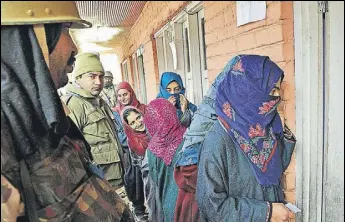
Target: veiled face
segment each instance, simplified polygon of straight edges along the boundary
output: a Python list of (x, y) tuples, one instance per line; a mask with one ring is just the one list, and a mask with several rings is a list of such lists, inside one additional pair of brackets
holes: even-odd
[(170, 82), (166, 88), (167, 91), (171, 94), (178, 94), (180, 92), (180, 88), (179, 84), (175, 81), (172, 81), (171, 84)]
[(50, 72), (56, 88), (62, 87), (68, 83), (68, 78), (67, 73), (71, 73), (73, 70), (73, 65), (75, 60), (74, 57), (78, 52), (78, 51), (69, 33), (69, 28), (72, 23), (63, 23), (61, 34), (56, 46), (53, 51), (49, 56), (49, 66)]
[(276, 84), (269, 94), (271, 96), (280, 96), (281, 82), (281, 77), (277, 82)]

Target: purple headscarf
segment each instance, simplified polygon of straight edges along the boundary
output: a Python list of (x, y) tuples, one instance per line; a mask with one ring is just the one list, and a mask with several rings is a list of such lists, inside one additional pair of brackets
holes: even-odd
[(282, 70), (266, 56), (250, 55), (246, 55), (236, 63), (217, 88), (216, 105), (216, 113), (236, 145), (248, 158), (257, 181), (264, 186), (278, 185), (283, 171), (282, 168), (281, 152), (277, 142), (283, 134), (283, 129), (280, 117), (277, 111), (277, 107), (280, 102), (280, 96), (270, 96), (269, 94), (281, 77), (283, 79), (284, 75)]

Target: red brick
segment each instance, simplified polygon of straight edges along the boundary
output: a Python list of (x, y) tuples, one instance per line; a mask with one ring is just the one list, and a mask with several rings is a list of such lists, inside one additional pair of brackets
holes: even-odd
[(208, 33), (212, 32), (214, 30), (219, 28), (224, 27), (224, 15), (225, 14), (221, 13), (211, 19), (209, 19), (205, 14), (205, 21), (206, 19), (205, 26), (205, 32)]
[(278, 44), (274, 44), (267, 47), (263, 47), (262, 50), (262, 54), (265, 55), (269, 56), (271, 60), (277, 63), (278, 62), (284, 61), (283, 52), (282, 47), (283, 49), (283, 44), (281, 43), (276, 43)]
[(213, 32), (212, 32), (208, 34), (205, 34), (205, 42), (207, 46), (214, 43), (218, 41), (218, 37), (217, 33)]
[(228, 38), (235, 37), (239, 35), (239, 33), (240, 33), (238, 28), (237, 27), (236, 23), (231, 23), (231, 24), (224, 27), (224, 28), (228, 29)]
[(290, 43), (284, 43), (283, 48), (284, 60), (286, 61), (290, 61), (294, 59), (294, 43), (292, 42), (288, 42)]
[(282, 98), (287, 101), (294, 100), (295, 94), (295, 86), (293, 82), (289, 83), (285, 82), (282, 85), (283, 96)]
[[(296, 171), (295, 172), (296, 163), (295, 152), (293, 152), (290, 162), (290, 163), (288, 167), (285, 171), (285, 173), (295, 173)], [(291, 129), (290, 126), (289, 127), (292, 131), (293, 132), (295, 131)]]
[(283, 187), (284, 191), (294, 191), (296, 187), (296, 177), (295, 172), (286, 172), (288, 173), (284, 173), (283, 180)]
[(214, 31), (217, 35), (218, 37), (218, 41), (221, 41), (228, 38), (228, 28), (225, 27)]
[(233, 8), (231, 8), (236, 6), (230, 6), (229, 8), (225, 9), (224, 13), (223, 11), (224, 17), (224, 24), (230, 24), (235, 22), (235, 20), (236, 14), (233, 14)]
[(282, 21), (283, 29), (283, 37), (285, 41), (293, 41), (294, 39), (294, 28), (293, 19), (286, 19)]
[(282, 68), (284, 72), (284, 77), (283, 81), (289, 83), (287, 84), (294, 83), (295, 75), (295, 73), (294, 68), (295, 70), (294, 64), (294, 60), (289, 60), (291, 61), (284, 61), (284, 66), (280, 66), (281, 70)]
[(282, 12), (281, 19), (293, 19), (293, 1), (282, 1), (281, 4), (281, 10)]
[(295, 202), (295, 192), (293, 191), (286, 191), (285, 193), (284, 191), (286, 201), (294, 204)]
[(223, 69), (209, 69), (207, 74), (209, 83), (209, 85), (213, 83), (215, 79), (222, 70)]
[(236, 52), (237, 50), (236, 41), (233, 39), (226, 39), (228, 40), (218, 42), (214, 44), (208, 46), (206, 50), (207, 56), (208, 57), (214, 56), (217, 55), (224, 55), (232, 52)]
[(236, 7), (236, 2), (234, 1), (219, 1), (222, 3), (223, 9), (228, 9), (229, 8)]
[(208, 59), (207, 65), (208, 69), (215, 70), (222, 70), (227, 62), (233, 57), (229, 54), (226, 55), (216, 56), (209, 58)]
[(295, 119), (296, 113), (295, 114), (296, 108), (295, 101), (294, 99), (290, 99), (286, 104), (284, 112), (286, 117), (286, 123), (289, 127), (291, 130), (295, 132), (296, 124), (296, 117)]
[[(261, 27), (267, 26), (266, 25), (266, 20), (259, 20), (261, 21), (257, 21), (246, 24), (238, 27), (238, 31), (239, 33), (243, 33), (248, 32), (253, 30), (258, 29)], [(237, 21), (236, 24), (237, 26)]]
[(281, 25), (273, 25), (271, 26), (265, 27), (264, 29), (255, 32), (257, 42), (259, 46), (263, 45), (267, 45), (283, 41), (283, 29)]
[(239, 36), (238, 35), (236, 39), (237, 45), (237, 47), (239, 51), (244, 50), (251, 49), (257, 47), (257, 44), (255, 36), (253, 33), (248, 33), (250, 34), (244, 34)]
[(214, 4), (216, 2), (214, 1), (203, 1), (203, 4), (204, 8), (208, 7)]
[(213, 2), (215, 3), (210, 6), (206, 7), (204, 7), (204, 13), (205, 17), (208, 17), (206, 18), (211, 19), (217, 15), (221, 14), (221, 13), (224, 9), (224, 7), (222, 3), (217, 1), (218, 2)]
[(281, 3), (278, 1), (277, 1), (273, 3), (269, 5), (268, 4), (267, 11), (267, 23), (268, 25), (273, 23), (278, 22), (282, 15), (281, 8)]

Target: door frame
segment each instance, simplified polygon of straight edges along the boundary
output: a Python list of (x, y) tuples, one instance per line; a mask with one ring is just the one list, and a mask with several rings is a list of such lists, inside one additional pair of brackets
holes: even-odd
[(322, 14), (319, 13), (318, 2), (310, 2), (294, 1), (294, 26), (295, 48), (295, 65), (296, 127), (296, 136), (297, 140), (296, 147), (296, 204), (303, 212), (296, 214), (296, 221), (322, 221), (323, 193), (323, 166), (324, 162), (323, 157), (324, 130), (323, 121), (324, 117), (323, 102), (323, 65), (322, 61), (323, 57), (322, 38)]

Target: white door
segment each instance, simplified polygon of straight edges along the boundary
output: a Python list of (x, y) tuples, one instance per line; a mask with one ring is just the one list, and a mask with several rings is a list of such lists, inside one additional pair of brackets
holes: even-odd
[(201, 72), (202, 92), (202, 96), (204, 96), (207, 92), (209, 85), (208, 85), (207, 66), (206, 50), (205, 35), (205, 24), (204, 13), (204, 9), (203, 9), (198, 12), (198, 26), (199, 38), (200, 56)]
[(296, 221), (344, 221), (344, 91), (344, 2), (338, 1), (320, 1), (316, 2), (294, 1), (294, 33), (296, 100), (296, 136), (297, 140), (296, 149), (296, 205), (302, 209), (302, 213), (296, 215)]
[(324, 132), (325, 130), (324, 141), (324, 157), (323, 200), (323, 221), (344, 221), (344, 2), (340, 1), (328, 1), (328, 6), (329, 10), (324, 14), (324, 33), (325, 45), (324, 54), (325, 74), (324, 72), (325, 84), (324, 91), (325, 99)]
[(194, 99), (193, 84), (192, 75), (191, 60), (190, 43), (189, 30), (188, 21), (184, 21), (182, 26), (183, 28), (184, 56), (185, 66), (184, 64), (185, 72), (185, 80), (184, 80), (186, 91), (186, 96), (189, 101), (193, 103), (194, 103)]

